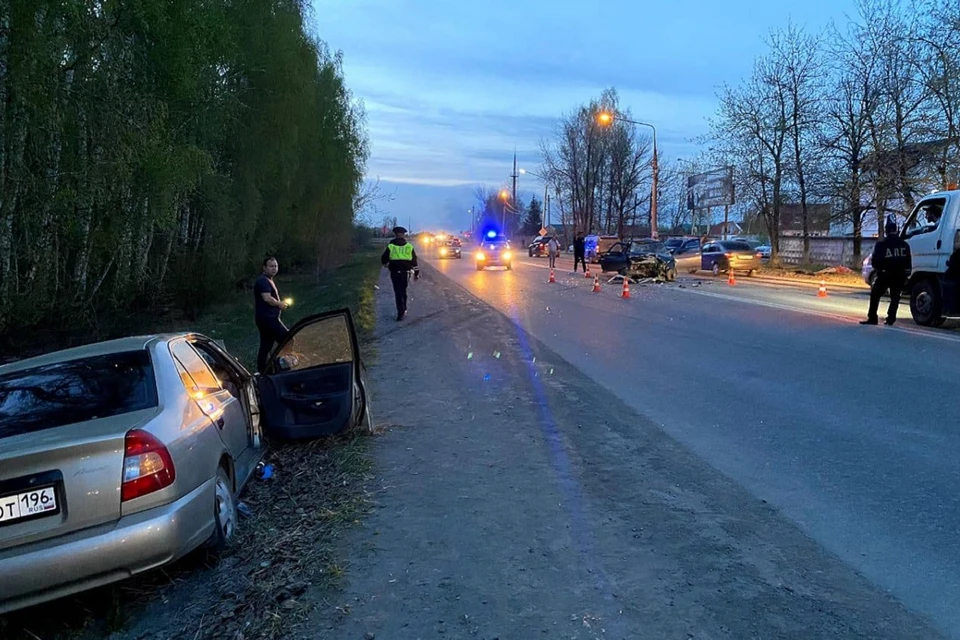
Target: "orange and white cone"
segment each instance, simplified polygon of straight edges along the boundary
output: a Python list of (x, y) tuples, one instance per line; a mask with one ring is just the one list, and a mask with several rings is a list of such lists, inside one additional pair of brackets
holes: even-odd
[(601, 292), (601, 287), (598, 275), (594, 275), (594, 282), (592, 292), (597, 293)]
[(584, 277), (586, 278), (590, 278), (591, 276), (591, 274), (589, 266), (586, 266), (585, 275)]
[(630, 299), (629, 280), (625, 277), (623, 281), (623, 286), (621, 296), (624, 299)]
[(556, 283), (555, 275), (554, 270), (552, 267), (550, 270), (549, 281), (549, 283)]
[(818, 297), (822, 298), (827, 297), (827, 292), (825, 284), (825, 280), (821, 280), (820, 283), (818, 291)]
[(732, 286), (736, 285), (736, 282), (733, 268), (728, 269), (728, 285)]

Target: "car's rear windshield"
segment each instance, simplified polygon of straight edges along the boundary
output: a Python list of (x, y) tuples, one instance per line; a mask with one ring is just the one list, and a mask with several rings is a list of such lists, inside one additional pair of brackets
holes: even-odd
[(158, 406), (157, 388), (149, 355), (145, 349), (90, 357), (60, 362), (15, 372), (0, 377), (0, 439), (91, 420), (120, 415)]
[(753, 249), (749, 243), (740, 241), (728, 241), (722, 243), (723, 249), (731, 251), (752, 251)]

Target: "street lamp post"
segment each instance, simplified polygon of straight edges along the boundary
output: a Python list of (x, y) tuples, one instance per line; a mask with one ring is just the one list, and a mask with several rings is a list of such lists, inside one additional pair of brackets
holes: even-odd
[(601, 126), (609, 126), (613, 124), (614, 120), (618, 119), (631, 124), (649, 127), (653, 130), (653, 149), (651, 165), (652, 169), (652, 186), (650, 216), (651, 236), (654, 240), (658, 238), (658, 222), (657, 215), (659, 170), (658, 163), (657, 134), (656, 126), (645, 122), (630, 120), (612, 112), (601, 112), (597, 117), (598, 121)]
[(505, 221), (505, 217), (507, 205), (507, 201), (510, 195), (505, 189), (500, 192), (500, 197), (502, 201), (502, 214), (501, 229), (501, 233), (506, 233)]

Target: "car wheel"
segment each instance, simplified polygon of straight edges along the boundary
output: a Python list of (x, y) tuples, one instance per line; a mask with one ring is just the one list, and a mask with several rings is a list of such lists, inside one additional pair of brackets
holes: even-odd
[(533, 252), (532, 250), (528, 250), (528, 257), (532, 258), (533, 256)]
[(942, 302), (938, 285), (929, 279), (923, 279), (914, 286), (910, 293), (910, 308), (913, 319), (919, 326), (941, 326), (944, 320), (942, 316)]
[(720, 269), (719, 261), (715, 262), (714, 262), (711, 270), (713, 275), (715, 276), (719, 276), (721, 270)]
[(508, 271), (512, 270), (512, 263), (507, 263), (505, 266), (506, 270)]
[(670, 282), (674, 282), (677, 277), (677, 272), (676, 268), (670, 268), (666, 273), (666, 281)]
[(754, 269), (750, 269), (747, 273), (748, 278), (749, 277), (751, 277), (754, 275), (755, 271)]
[(689, 273), (692, 274), (694, 274), (698, 272), (699, 270), (695, 268), (693, 269), (689, 269)]
[(484, 269), (485, 268), (481, 265), (477, 265), (476, 270), (479, 271), (483, 271)]
[(214, 511), (215, 529), (207, 543), (207, 548), (214, 552), (220, 552), (227, 548), (233, 540), (235, 534), (238, 518), (236, 499), (233, 492), (232, 483), (226, 470), (221, 466), (217, 472), (214, 495)]

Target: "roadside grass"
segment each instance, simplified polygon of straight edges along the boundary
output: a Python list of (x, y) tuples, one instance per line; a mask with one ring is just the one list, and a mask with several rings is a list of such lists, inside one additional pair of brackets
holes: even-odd
[[(343, 532), (358, 523), (369, 507), (363, 483), (371, 468), (367, 433), (348, 433), (332, 438), (299, 444), (271, 443), (264, 460), (275, 468), (272, 479), (251, 479), (241, 498), (251, 515), (241, 519), (234, 545), (217, 558), (200, 550), (169, 566), (120, 583), (0, 617), (0, 636), (6, 640), (62, 640), (191, 638), (195, 640), (219, 638), (284, 638), (311, 612), (306, 590), (336, 588), (349, 569), (336, 552), (336, 541)], [(319, 285), (312, 274), (283, 274), (276, 279), (282, 296), (294, 297), (294, 305), (283, 315), (288, 327), (307, 315), (347, 307), (353, 314), (366, 364), (373, 360), (374, 288), (380, 268), (376, 253), (360, 252), (344, 266), (323, 276)], [(209, 310), (194, 323), (167, 318), (130, 326), (130, 333), (194, 330), (222, 341), (252, 371), (259, 339), (253, 323), (253, 294), (248, 290)]]
[[(293, 298), (294, 305), (282, 314), (284, 323), (289, 327), (308, 315), (347, 307), (351, 310), (361, 341), (368, 343), (374, 326), (374, 285), (379, 275), (380, 266), (377, 254), (366, 250), (354, 254), (349, 262), (340, 268), (322, 276), (319, 283), (312, 273), (281, 274), (275, 279), (281, 296)], [(168, 319), (142, 328), (140, 332), (175, 331), (190, 330), (205, 334), (222, 342), (230, 353), (237, 357), (250, 369), (254, 370), (259, 338), (253, 319), (254, 307), (252, 290), (246, 290), (229, 302), (212, 307), (194, 323), (180, 318)]]

